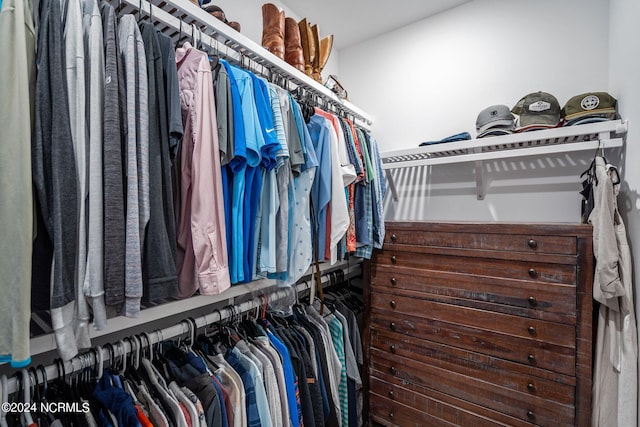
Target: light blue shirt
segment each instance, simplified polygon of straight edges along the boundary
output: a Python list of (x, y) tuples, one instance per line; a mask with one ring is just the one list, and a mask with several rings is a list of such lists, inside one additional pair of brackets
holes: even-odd
[(301, 139), (305, 162), (302, 166), (300, 174), (294, 178), (294, 197), (295, 203), (292, 212), (292, 223), (290, 229), (290, 234), (289, 269), (289, 275), (283, 280), (278, 285), (294, 285), (305, 274), (313, 259), (313, 249), (311, 235), (310, 205), (309, 201), (318, 166), (315, 150), (308, 130), (304, 123), (300, 108), (295, 101), (291, 99), (291, 106)]
[(229, 246), (228, 259), (230, 279), (233, 284), (244, 280), (243, 261), (243, 225), (242, 221), (244, 208), (245, 182), (245, 174), (247, 163), (247, 156), (246, 139), (242, 108), (242, 101), (238, 82), (233, 72), (234, 68), (222, 59), (220, 61), (226, 69), (229, 76), (234, 114), (234, 153), (228, 166), (232, 172), (232, 190), (229, 195), (231, 199), (230, 203), (231, 207), (230, 221), (227, 222), (227, 228), (232, 231), (227, 233), (227, 237), (230, 241)]
[(314, 232), (316, 236), (318, 248), (318, 259), (323, 261), (326, 247), (327, 221), (327, 212), (332, 195), (331, 144), (329, 127), (331, 124), (324, 118), (318, 115), (313, 115), (307, 125), (315, 151), (318, 163), (318, 168), (311, 192), (311, 197), (317, 222)]
[(233, 348), (231, 351), (242, 367), (246, 370), (253, 380), (254, 385), (255, 397), (259, 416), (262, 427), (273, 427), (266, 392), (262, 375), (255, 363), (245, 355), (240, 352), (237, 348)]

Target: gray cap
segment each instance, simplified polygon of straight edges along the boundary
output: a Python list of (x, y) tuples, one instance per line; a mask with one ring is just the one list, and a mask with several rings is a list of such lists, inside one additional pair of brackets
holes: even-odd
[(476, 122), (476, 129), (478, 134), (481, 134), (487, 130), (494, 127), (502, 127), (508, 129), (513, 129), (515, 125), (515, 118), (508, 107), (505, 105), (493, 105), (481, 111), (478, 116)]

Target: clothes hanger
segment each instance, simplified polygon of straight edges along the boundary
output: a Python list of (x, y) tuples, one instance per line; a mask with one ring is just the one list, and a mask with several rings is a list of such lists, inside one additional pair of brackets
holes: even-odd
[[(40, 372), (42, 376), (42, 388), (40, 388), (40, 384), (36, 373), (37, 388), (38, 390), (38, 401), (46, 406), (48, 402), (46, 397), (48, 389), (48, 380), (46, 370), (44, 366), (41, 364), (35, 368), (36, 372)], [(42, 426), (42, 422), (43, 416), (48, 425), (50, 425), (55, 421), (55, 417), (51, 413), (42, 411), (37, 411), (40, 415), (40, 420), (38, 424)]]
[(23, 390), (23, 395), (24, 411), (21, 416), (26, 426), (30, 426), (34, 423), (33, 418), (30, 412), (31, 404), (31, 384), (29, 374), (26, 368), (22, 368), (20, 371), (21, 378)]

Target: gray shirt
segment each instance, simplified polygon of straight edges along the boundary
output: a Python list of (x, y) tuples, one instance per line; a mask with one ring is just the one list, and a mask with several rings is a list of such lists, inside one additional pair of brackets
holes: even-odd
[(126, 197), (126, 241), (125, 258), (126, 262), (125, 279), (125, 316), (138, 317), (140, 310), (140, 302), (143, 290), (142, 275), (142, 252), (145, 236), (145, 229), (150, 216), (149, 197), (149, 184), (148, 89), (144, 44), (134, 16), (125, 15), (120, 18), (119, 31), (119, 49), (124, 68), (127, 113), (126, 146), (126, 174), (127, 178)]
[[(38, 249), (39, 245), (48, 246), (53, 250), (53, 266), (51, 271), (50, 289), (48, 278), (34, 275), (34, 279), (43, 279), (42, 287), (51, 290), (51, 309), (52, 323), (61, 356), (66, 360), (78, 353), (71, 324), (72, 317), (62, 315), (62, 308), (73, 304), (75, 297), (76, 259), (78, 231), (78, 182), (69, 114), (65, 62), (63, 54), (63, 32), (60, 2), (46, 0), (42, 2), (38, 55), (39, 71), (36, 83), (35, 123), (32, 156), (33, 177), (39, 210), (45, 228), (37, 231), (39, 240), (35, 241), (33, 267), (36, 272), (42, 267), (48, 269), (52, 264), (50, 256), (44, 255), (49, 251)], [(44, 258), (36, 258), (39, 253)], [(34, 288), (40, 285), (34, 282)]]
[(105, 299), (106, 305), (113, 306), (121, 305), (124, 301), (125, 253), (125, 216), (123, 154), (122, 147), (125, 136), (124, 131), (126, 123), (124, 116), (126, 112), (122, 81), (124, 77), (118, 47), (115, 10), (109, 3), (103, 0), (101, 7), (103, 26), (104, 60), (105, 64), (104, 80), (103, 147), (103, 162), (104, 184), (103, 191), (104, 203), (108, 208), (104, 210), (104, 277)]
[(150, 213), (143, 250), (144, 294), (145, 300), (152, 301), (177, 296), (178, 286), (176, 263), (176, 229), (171, 182), (171, 165), (167, 119), (166, 86), (164, 82), (162, 56), (156, 31), (152, 23), (144, 21), (140, 24), (140, 28), (146, 56), (146, 68), (148, 80), (149, 156), (149, 191)]

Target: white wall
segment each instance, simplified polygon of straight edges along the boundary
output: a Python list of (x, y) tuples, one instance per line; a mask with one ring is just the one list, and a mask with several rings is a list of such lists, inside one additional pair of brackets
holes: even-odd
[[(505, 104), (511, 107), (524, 95), (540, 90), (554, 94), (562, 106), (571, 96), (589, 91), (606, 91), (609, 84), (609, 4), (602, 0), (537, 0), (476, 0), (414, 24), (340, 51), (340, 76), (349, 93), (351, 101), (375, 117), (373, 131), (383, 151), (417, 147), (420, 142), (439, 139), (465, 130), (475, 137), (475, 122), (478, 112), (489, 105)], [(394, 171), (400, 198), (398, 204), (386, 199), (386, 219), (578, 222), (580, 217), (579, 174), (589, 166), (592, 152), (539, 158), (517, 158), (510, 161), (484, 164), (486, 197), (482, 202), (476, 199), (474, 163), (438, 166), (411, 171)]]
[(540, 90), (554, 94), (562, 104), (573, 95), (592, 90), (606, 90), (608, 83), (608, 2), (601, 0), (537, 0), (476, 0), (422, 21), (352, 47), (340, 51), (340, 75), (352, 101), (375, 117), (374, 131), (383, 150), (415, 147), (422, 141), (438, 139), (463, 131), (475, 134), (475, 121), (479, 111), (492, 104), (505, 104), (511, 107), (524, 95)]
[[(640, 138), (640, 64), (640, 26), (638, 20), (640, 16), (640, 3), (636, 0), (610, 0), (610, 44), (609, 48), (610, 60), (610, 91), (619, 101), (619, 108), (624, 117), (630, 121), (623, 162), (619, 163), (623, 181), (623, 185), (618, 200), (620, 211), (625, 221), (632, 254), (634, 260), (633, 265), (636, 289), (640, 270), (640, 261), (637, 256), (640, 245), (640, 198), (639, 194), (640, 182), (640, 170), (637, 165), (640, 157), (640, 148), (637, 142)], [(640, 299), (637, 291), (635, 296), (636, 318), (640, 318)]]

